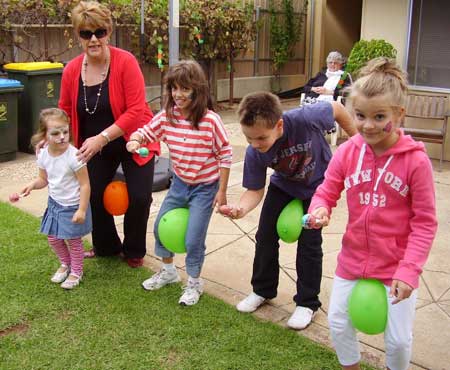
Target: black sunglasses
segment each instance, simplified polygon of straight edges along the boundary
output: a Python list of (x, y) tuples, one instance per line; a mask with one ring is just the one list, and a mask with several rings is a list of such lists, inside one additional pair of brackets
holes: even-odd
[(107, 30), (103, 28), (99, 28), (94, 31), (86, 30), (81, 30), (79, 31), (79, 35), (82, 39), (86, 40), (90, 40), (94, 34), (97, 39), (99, 39), (104, 38), (107, 34)]

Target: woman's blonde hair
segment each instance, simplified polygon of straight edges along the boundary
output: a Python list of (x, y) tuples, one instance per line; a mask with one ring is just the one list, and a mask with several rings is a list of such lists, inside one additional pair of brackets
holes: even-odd
[(392, 102), (392, 106), (405, 107), (406, 103), (408, 89), (407, 82), (407, 74), (396, 64), (395, 60), (384, 57), (380, 57), (371, 60), (359, 71), (359, 77), (350, 88), (350, 103), (359, 95), (363, 95), (368, 98), (379, 96), (388, 95)]
[(47, 124), (50, 119), (56, 120), (69, 125), (70, 130), (70, 120), (66, 112), (58, 108), (46, 108), (41, 111), (39, 117), (39, 126), (38, 130), (31, 138), (31, 144), (33, 148), (40, 142), (46, 138), (47, 132)]
[(72, 24), (74, 28), (76, 35), (81, 29), (88, 28), (92, 29), (105, 28), (109, 34), (112, 30), (113, 23), (112, 20), (111, 12), (105, 5), (101, 4), (96, 1), (80, 1), (73, 9), (71, 13)]
[(196, 62), (192, 60), (184, 60), (170, 67), (165, 77), (166, 96), (164, 106), (169, 121), (174, 121), (174, 111), (175, 103), (171, 92), (175, 85), (193, 90), (189, 107), (190, 114), (187, 118), (191, 121), (194, 128), (198, 129), (199, 123), (208, 110), (208, 102), (210, 98), (208, 84), (205, 74), (201, 66)]

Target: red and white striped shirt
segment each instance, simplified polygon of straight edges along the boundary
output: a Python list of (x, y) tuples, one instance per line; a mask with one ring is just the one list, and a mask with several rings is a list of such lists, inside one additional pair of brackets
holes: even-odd
[(189, 184), (209, 183), (215, 181), (219, 178), (219, 168), (230, 168), (232, 163), (232, 148), (230, 144), (222, 121), (219, 115), (212, 111), (208, 110), (206, 114), (199, 123), (199, 129), (194, 129), (189, 121), (184, 118), (179, 110), (175, 106), (174, 111), (175, 121), (172, 123), (168, 121), (165, 109), (160, 112), (147, 124), (137, 131), (150, 142), (161, 141), (166, 143), (169, 149), (171, 157), (174, 173), (184, 181)]

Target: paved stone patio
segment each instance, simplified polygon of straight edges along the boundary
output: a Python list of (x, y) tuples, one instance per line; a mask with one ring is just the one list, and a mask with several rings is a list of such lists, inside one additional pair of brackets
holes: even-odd
[[(435, 180), (439, 229), (428, 261), (421, 279), (415, 324), (412, 369), (450, 370), (450, 216), (450, 162), (445, 162), (442, 172), (434, 171)], [(244, 219), (238, 220), (229, 220), (217, 214), (213, 215), (209, 229), (207, 240), (207, 254), (202, 275), (206, 282), (206, 291), (230, 304), (234, 305), (252, 290), (250, 283), (256, 231), (260, 206)], [(334, 271), (341, 240), (347, 217), (345, 199), (341, 199), (334, 213), (331, 225), (324, 229), (324, 262), (321, 298), (323, 306), (312, 325), (299, 333), (330, 347), (330, 341), (326, 316)], [(280, 250), (280, 259), (281, 271), (278, 297), (254, 313), (261, 319), (276, 322), (283, 326), (295, 308), (292, 297), (295, 293), (295, 249), (290, 245), (282, 243)], [(242, 177), (243, 158), (247, 144), (241, 133), (234, 110), (221, 111), (234, 151), (234, 158), (228, 190), (228, 198), (230, 202), (236, 201), (244, 190), (241, 185)], [(36, 172), (33, 156), (20, 153), (16, 161), (0, 163), (0, 200), (7, 201), (10, 193), (19, 190)], [(364, 359), (376, 366), (383, 367), (384, 361), (383, 335), (374, 336), (360, 335)], [(153, 193), (154, 200), (149, 221), (146, 266), (154, 270), (159, 268), (160, 263), (153, 253), (153, 223), (166, 192)], [(20, 208), (37, 216), (42, 215), (46, 205), (47, 191), (34, 191), (28, 199), (24, 199), (15, 205)], [(177, 255), (174, 261), (184, 277), (184, 255)], [(295, 106), (296, 101), (284, 102), (285, 110)], [(121, 230), (122, 218), (117, 216), (116, 221)], [(437, 161), (433, 161), (434, 167), (437, 168)]]

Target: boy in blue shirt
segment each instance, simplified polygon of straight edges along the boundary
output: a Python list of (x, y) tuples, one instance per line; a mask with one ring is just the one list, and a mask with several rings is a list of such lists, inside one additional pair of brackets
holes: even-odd
[[(283, 114), (279, 98), (269, 92), (259, 92), (249, 94), (243, 98), (238, 111), (242, 131), (249, 144), (246, 153), (244, 165), (243, 186), (247, 189), (241, 196), (238, 205), (224, 205), (219, 208), (220, 213), (233, 219), (242, 218), (259, 204), (264, 195), (267, 167), (274, 169), (262, 209), (257, 234), (252, 279), (253, 292), (236, 306), (240, 312), (252, 312), (269, 299), (276, 297), (279, 278), (279, 238), (276, 228), (278, 216), (286, 205), (295, 198), (302, 199), (304, 210), (308, 209), (313, 193), (323, 180), (325, 171), (332, 154), (329, 146), (324, 136), (324, 132), (333, 128), (335, 120), (350, 136), (356, 134), (356, 129), (349, 114), (341, 104), (336, 102), (320, 102), (291, 110)], [(287, 325), (294, 329), (303, 329), (307, 327), (321, 305), (319, 297), (322, 269), (322, 242), (321, 229), (304, 229), (298, 241), (296, 262), (297, 278), (297, 293), (294, 297), (297, 306)]]

